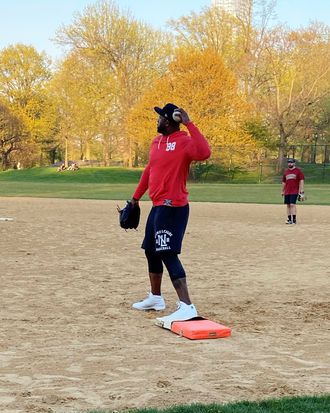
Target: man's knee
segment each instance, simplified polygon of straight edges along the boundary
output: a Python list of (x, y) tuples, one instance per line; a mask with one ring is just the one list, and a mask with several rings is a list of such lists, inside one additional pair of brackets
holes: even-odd
[(182, 278), (186, 278), (186, 274), (181, 262), (179, 259), (177, 254), (172, 252), (165, 252), (161, 253), (161, 258), (165, 265), (172, 281)]
[(163, 267), (162, 260), (159, 254), (149, 251), (145, 250), (145, 254), (148, 262), (148, 269), (149, 273), (152, 273), (159, 274), (163, 273)]

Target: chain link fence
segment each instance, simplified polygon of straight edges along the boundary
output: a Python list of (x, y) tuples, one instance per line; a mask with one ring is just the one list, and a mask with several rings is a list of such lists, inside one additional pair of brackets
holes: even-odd
[[(242, 161), (235, 164), (221, 158), (221, 152), (221, 148), (217, 148), (220, 155), (217, 159), (209, 161), (193, 164), (190, 174), (190, 180), (195, 181), (204, 182), (245, 183), (280, 183), (283, 171), (286, 166), (286, 162), (284, 158), (283, 169), (279, 168), (278, 150), (269, 150), (261, 149)], [(330, 144), (318, 145), (313, 144), (305, 145), (299, 145), (290, 146), (284, 151), (286, 158), (291, 157), (296, 159), (298, 167), (302, 169), (309, 183), (330, 183)]]

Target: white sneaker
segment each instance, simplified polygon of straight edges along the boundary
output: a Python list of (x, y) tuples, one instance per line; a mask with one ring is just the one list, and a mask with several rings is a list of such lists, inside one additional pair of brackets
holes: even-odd
[(155, 310), (157, 311), (164, 310), (166, 306), (163, 297), (158, 295), (154, 295), (150, 292), (147, 297), (143, 300), (139, 302), (133, 303), (132, 307), (139, 310)]
[(188, 305), (185, 303), (181, 301), (180, 301), (176, 304), (178, 305), (178, 309), (173, 313), (167, 316), (156, 318), (156, 324), (159, 326), (169, 329), (171, 329), (171, 326), (172, 322), (177, 321), (183, 321), (191, 319), (198, 316), (197, 311), (194, 305), (192, 304)]

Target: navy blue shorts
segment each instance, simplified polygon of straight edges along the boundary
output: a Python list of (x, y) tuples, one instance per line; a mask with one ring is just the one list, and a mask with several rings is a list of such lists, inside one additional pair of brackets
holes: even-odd
[(179, 254), (181, 250), (182, 243), (189, 217), (189, 204), (182, 207), (156, 206), (152, 207), (147, 220), (145, 232), (145, 237), (141, 247), (147, 251), (158, 252), (170, 251)]
[(289, 195), (285, 195), (284, 198), (284, 204), (296, 204), (298, 196), (298, 194), (291, 194)]

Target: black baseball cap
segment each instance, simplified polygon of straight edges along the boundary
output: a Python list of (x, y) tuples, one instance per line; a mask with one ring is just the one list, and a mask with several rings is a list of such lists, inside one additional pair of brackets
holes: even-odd
[(179, 107), (172, 103), (168, 103), (162, 108), (158, 107), (154, 107), (154, 110), (160, 115), (164, 117), (169, 120), (173, 121), (173, 117), (172, 117), (175, 110)]
[(287, 161), (287, 163), (295, 163), (296, 162), (294, 158), (288, 158)]

